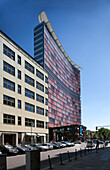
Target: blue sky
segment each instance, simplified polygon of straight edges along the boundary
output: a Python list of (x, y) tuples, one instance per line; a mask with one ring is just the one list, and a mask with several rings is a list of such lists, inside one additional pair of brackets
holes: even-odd
[(95, 126), (101, 126), (110, 124), (110, 64), (110, 0), (46, 0), (0, 0), (0, 29), (4, 32), (33, 57), (34, 51), (33, 28), (39, 23), (37, 17), (39, 13), (44, 9), (62, 45), (69, 56), (73, 61), (83, 68), (81, 71), (81, 91), (82, 113), (82, 124), (86, 126), (91, 130), (95, 130)]

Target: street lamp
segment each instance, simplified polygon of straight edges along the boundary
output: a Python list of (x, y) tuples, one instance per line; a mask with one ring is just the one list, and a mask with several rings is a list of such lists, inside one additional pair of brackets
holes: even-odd
[(33, 140), (32, 133), (32, 127), (34, 127), (34, 123), (32, 121), (31, 124), (31, 144), (33, 144)]

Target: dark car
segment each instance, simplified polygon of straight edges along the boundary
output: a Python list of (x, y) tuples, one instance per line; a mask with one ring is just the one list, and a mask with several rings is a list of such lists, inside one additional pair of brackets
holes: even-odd
[(47, 151), (49, 149), (47, 145), (46, 144), (42, 144), (39, 143), (32, 145), (38, 149), (38, 150), (43, 151)]
[(37, 148), (30, 145), (26, 145), (24, 146), (30, 150), (39, 150)]
[(79, 140), (77, 140), (73, 143), (77, 144), (81, 144), (81, 141)]
[(57, 144), (55, 143), (51, 143), (49, 144), (53, 146), (53, 149), (59, 149), (61, 147)]
[(8, 156), (17, 155), (18, 154), (18, 150), (17, 149), (10, 145), (0, 145), (0, 149), (2, 153), (2, 154), (6, 154)]
[(62, 143), (66, 144), (66, 147), (69, 147), (74, 145), (70, 142), (64, 141)]
[(29, 149), (23, 146), (16, 146), (17, 151), (18, 149), (18, 154), (25, 154), (27, 152), (25, 151), (29, 151)]

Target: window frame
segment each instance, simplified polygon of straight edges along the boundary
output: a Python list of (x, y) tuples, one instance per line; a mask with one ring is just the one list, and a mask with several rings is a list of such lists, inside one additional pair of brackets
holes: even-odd
[[(5, 113), (3, 113), (3, 123), (6, 124), (15, 125), (15, 116), (14, 115), (10, 115)], [(6, 119), (5, 117), (6, 115)]]

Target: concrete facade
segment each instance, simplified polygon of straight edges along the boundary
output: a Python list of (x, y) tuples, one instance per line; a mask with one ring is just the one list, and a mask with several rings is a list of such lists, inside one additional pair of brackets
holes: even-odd
[[(20, 47), (17, 44), (1, 31), (0, 32), (0, 143), (5, 144), (5, 143), (10, 141), (11, 141), (11, 144), (25, 143), (29, 143), (31, 141), (36, 142), (41, 140), (41, 142), (46, 142), (46, 138), (48, 138), (48, 127), (46, 127), (48, 123), (48, 117), (46, 113), (48, 109), (48, 104), (45, 104), (45, 100), (49, 101), (48, 100), (48, 95), (49, 94), (45, 93), (45, 88), (48, 89), (48, 84), (49, 83), (45, 82), (45, 77), (48, 78), (48, 74), (44, 71), (43, 67), (36, 62), (31, 56)], [(3, 44), (15, 53), (15, 60), (14, 60), (10, 57), (8, 55), (4, 54), (4, 48)], [(7, 71), (4, 70), (4, 62), (15, 68), (15, 76), (14, 76)], [(7, 87), (4, 87), (4, 79), (5, 79), (14, 83), (15, 85), (15, 89), (14, 91), (9, 89), (7, 84)], [(10, 102), (6, 103), (4, 103), (5, 97), (3, 97), (4, 95), (13, 98), (15, 102), (15, 106), (10, 106)], [(32, 72), (25, 68), (25, 61), (29, 63), (34, 69), (34, 75)], [(25, 83), (26, 79), (25, 74), (34, 80), (34, 86), (33, 86), (26, 82)], [(26, 93), (25, 89), (31, 90), (29, 91), (34, 92), (34, 99), (32, 99), (30, 95), (26, 96), (25, 93)], [(41, 72), (44, 76), (44, 80), (43, 80), (37, 76), (36, 75), (36, 69)], [(40, 83), (40, 84), (44, 86), (44, 91), (39, 90), (36, 86), (36, 81)], [(44, 98), (44, 102), (36, 101), (36, 93)], [(38, 107), (44, 109), (44, 113), (43, 114), (39, 114), (36, 112), (37, 108), (35, 107)], [(26, 108), (26, 103), (31, 104), (33, 108), (34, 106), (34, 111), (31, 111), (30, 104), (27, 111)], [(40, 125), (37, 125), (37, 121), (40, 121), (44, 122), (43, 127), (44, 128), (38, 127)], [(31, 125), (27, 126), (26, 123), (26, 118), (30, 120)], [(18, 85), (22, 86), (21, 87), (21, 94), (18, 93)], [(21, 64), (18, 64), (18, 56), (22, 57), (21, 58)], [(18, 100), (21, 101), (21, 108), (18, 108)], [(18, 125), (18, 118), (19, 116), (21, 121), (21, 125)], [(13, 118), (11, 117), (10, 119), (10, 115), (14, 116), (14, 124), (13, 122), (12, 124), (13, 120), (8, 120)], [(18, 78), (18, 74), (19, 70), (21, 74), (21, 79)], [(34, 120), (34, 124), (33, 126), (31, 120)], [(7, 140), (9, 136), (9, 141), (7, 141)]]

